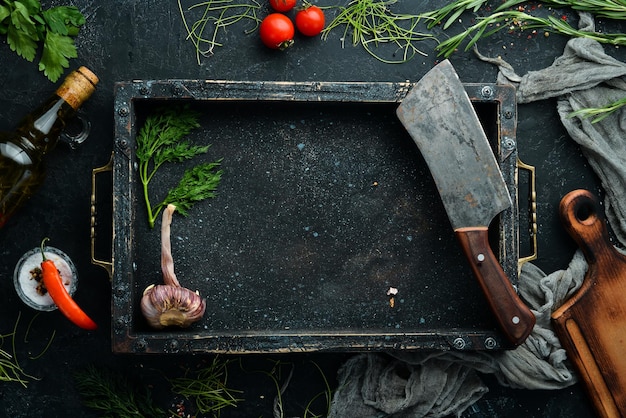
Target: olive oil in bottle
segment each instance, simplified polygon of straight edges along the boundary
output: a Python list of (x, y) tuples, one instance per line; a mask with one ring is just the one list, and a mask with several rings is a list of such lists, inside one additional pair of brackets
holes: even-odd
[(24, 117), (14, 130), (10, 132), (0, 132), (0, 228), (2, 228), (11, 215), (22, 206), (35, 192), (43, 182), (45, 175), (45, 169), (44, 158), (56, 145), (67, 121), (73, 117), (78, 109), (92, 94), (98, 81), (98, 77), (85, 67), (81, 67), (70, 73), (54, 94), (38, 108)]

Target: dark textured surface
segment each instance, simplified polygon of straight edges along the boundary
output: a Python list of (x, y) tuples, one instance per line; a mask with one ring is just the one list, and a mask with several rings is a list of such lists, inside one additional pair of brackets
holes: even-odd
[[(179, 351), (256, 351), (377, 350), (393, 348), (426, 348), (449, 349), (456, 338), (465, 339), (465, 349), (509, 346), (497, 329), (483, 296), (462, 259), (430, 173), (415, 146), (395, 115), (395, 108), (408, 89), (406, 83), (265, 83), (172, 81), (119, 83), (116, 88), (116, 108), (131, 110), (116, 114), (115, 160), (114, 164), (116, 244), (113, 307), (115, 352), (169, 352), (173, 343)], [(159, 232), (148, 228), (143, 202), (139, 178), (128, 168), (136, 164), (127, 150), (135, 148), (136, 136), (145, 116), (164, 105), (174, 106), (182, 101), (200, 114), (202, 127), (188, 136), (193, 143), (212, 145), (209, 153), (185, 165), (222, 158), (224, 174), (217, 199), (197, 205), (188, 219), (177, 217), (173, 226), (175, 263), (180, 282), (208, 298), (208, 310), (204, 320), (188, 331), (151, 333), (136, 310), (143, 289), (159, 277), (159, 244)], [(461, 86), (469, 92), (484, 119), (494, 146), (507, 135), (514, 139), (513, 123), (496, 126), (495, 120), (515, 119), (514, 89), (489, 85), (494, 95), (479, 99), (484, 83)], [(517, 212), (510, 207), (493, 224), (493, 243), (510, 280), (517, 281)], [(164, 166), (150, 184), (152, 200), (159, 199), (176, 184), (186, 165)], [(502, 149), (499, 160), (510, 188), (514, 193), (516, 153)], [(390, 286), (399, 290), (391, 306)]]
[[(169, 408), (177, 400), (166, 390), (165, 377), (175, 376), (207, 359), (202, 356), (185, 357), (112, 355), (110, 344), (110, 285), (105, 270), (90, 264), (89, 244), (91, 169), (107, 163), (113, 147), (113, 82), (136, 79), (215, 79), (297, 81), (416, 81), (438, 61), (431, 42), (423, 45), (428, 57), (418, 56), (407, 64), (391, 65), (377, 61), (359, 47), (341, 47), (341, 30), (331, 33), (327, 41), (297, 38), (295, 47), (282, 53), (265, 49), (254, 35), (245, 35), (242, 28), (230, 28), (222, 40), (225, 46), (197, 64), (192, 45), (187, 42), (175, 1), (92, 1), (75, 1), (88, 20), (77, 40), (79, 58), (71, 62), (72, 66), (87, 65), (102, 78), (97, 92), (83, 108), (92, 123), (92, 134), (85, 144), (73, 152), (61, 144), (50, 156), (48, 181), (37, 196), (0, 231), (0, 295), (0, 333), (10, 333), (21, 311), (16, 344), (18, 358), (24, 370), (36, 378), (25, 388), (13, 383), (0, 383), (0, 415), (10, 417), (97, 416), (81, 405), (71, 372), (90, 364), (106, 366), (139, 379), (145, 385), (155, 388), (155, 396), (162, 408)], [(539, 257), (536, 264), (547, 272), (566, 267), (576, 247), (560, 227), (556, 208), (561, 197), (575, 187), (600, 191), (595, 178), (577, 147), (559, 123), (553, 99), (519, 106), (518, 144), (521, 159), (537, 167), (539, 242)], [(90, 334), (70, 325), (58, 312), (38, 315), (21, 303), (10, 280), (15, 263), (24, 252), (36, 246), (44, 236), (50, 237), (51, 244), (69, 254), (79, 270), (80, 282), (76, 299), (101, 327)], [(302, 416), (307, 403), (324, 388), (319, 374), (310, 361), (320, 365), (333, 386), (336, 370), (348, 354), (326, 354), (244, 357), (242, 368), (235, 361), (230, 378), (231, 386), (243, 389), (244, 403), (221, 416), (270, 416), (276, 389), (266, 375), (251, 370), (272, 370), (274, 360), (283, 361), (283, 380), (294, 365), (294, 378), (284, 396), (288, 416)], [(486, 375), (491, 390), (466, 416), (489, 417), (587, 417), (594, 416), (579, 385), (559, 391), (525, 391), (503, 388)], [(0, 129), (10, 129), (20, 117), (55, 89), (36, 69), (36, 65), (25, 62), (2, 43), (0, 53), (4, 63), (0, 68)], [(566, 39), (555, 35), (544, 37), (502, 33), (479, 44), (482, 54), (504, 56), (520, 74), (548, 66), (562, 52)], [(497, 69), (476, 59), (472, 53), (458, 52), (451, 59), (463, 82), (494, 82)], [(443, 2), (422, 2), (417, 12), (439, 7)], [(56, 335), (43, 357), (32, 360), (45, 346), (53, 331)], [(292, 148), (288, 151), (296, 158), (305, 158), (307, 152)], [(616, 31), (616, 27), (600, 22), (600, 29)], [(624, 52), (607, 46), (608, 52), (623, 57)], [(414, 2), (404, 1), (398, 6), (410, 10)], [(25, 339), (24, 334), (32, 317), (36, 317)], [(10, 341), (4, 339), (2, 349), (10, 349)], [(568, 13), (569, 20), (575, 22), (575, 15)], [(334, 2), (318, 1), (325, 6)]]

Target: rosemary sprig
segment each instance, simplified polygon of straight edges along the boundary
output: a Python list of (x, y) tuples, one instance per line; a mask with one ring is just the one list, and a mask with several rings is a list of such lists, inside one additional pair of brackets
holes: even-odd
[(105, 417), (114, 418), (121, 418), (134, 417), (141, 418), (164, 417), (166, 413), (160, 408), (154, 405), (148, 388), (132, 384), (123, 374), (104, 368), (96, 368), (92, 364), (83, 369), (75, 372), (74, 377), (76, 385), (85, 406), (103, 413)]
[(609, 116), (623, 107), (626, 106), (626, 97), (625, 97), (602, 107), (592, 108), (582, 108), (570, 113), (568, 117), (572, 118), (575, 117), (587, 118), (591, 117), (596, 116), (592, 121), (592, 123), (597, 123)]
[[(596, 16), (613, 19), (620, 20), (626, 19), (626, 3), (622, 0), (543, 0), (542, 3), (556, 7), (568, 7), (578, 11), (588, 12)], [(526, 0), (508, 0), (497, 8), (496, 11), (500, 11), (526, 2)]]
[(601, 43), (616, 45), (626, 45), (626, 34), (622, 33), (606, 33), (582, 31), (574, 28), (565, 21), (551, 16), (544, 18), (533, 16), (523, 12), (517, 11), (500, 11), (492, 14), (486, 17), (479, 18), (477, 23), (458, 34), (440, 43), (436, 48), (441, 56), (448, 57), (457, 50), (466, 38), (471, 37), (465, 48), (467, 52), (479, 39), (487, 37), (501, 30), (506, 29), (512, 31), (518, 30), (535, 29), (540, 28), (547, 31), (573, 37), (583, 37), (593, 39)]
[(443, 29), (446, 29), (453, 23), (466, 11), (471, 10), (476, 13), (488, 0), (457, 0), (446, 5), (441, 8), (425, 13), (425, 16), (429, 17), (431, 20), (428, 25), (429, 29), (441, 23), (444, 19), (448, 18), (443, 25)]
[[(225, 31), (230, 26), (240, 21), (249, 20), (255, 25), (251, 28), (243, 32), (247, 34), (252, 33), (259, 26), (261, 19), (257, 17), (257, 12), (261, 6), (256, 0), (209, 0), (191, 5), (185, 12), (180, 0), (178, 0), (179, 11), (187, 34), (186, 39), (190, 41), (194, 46), (198, 65), (200, 65), (202, 57), (213, 55), (215, 47), (220, 47), (224, 45), (218, 41), (218, 34), (221, 30)], [(195, 19), (193, 25), (188, 23), (187, 15), (195, 12), (195, 9), (204, 8), (198, 18)]]
[(197, 120), (198, 115), (186, 107), (172, 107), (161, 109), (147, 118), (137, 137), (137, 148), (136, 153), (139, 164), (139, 177), (142, 184), (145, 204), (147, 209), (149, 225), (152, 229), (161, 210), (169, 204), (174, 204), (181, 215), (187, 215), (188, 210), (197, 202), (214, 196), (222, 175), (222, 170), (217, 170), (221, 160), (211, 163), (199, 165), (185, 172), (179, 183), (175, 188), (170, 190), (162, 202), (153, 207), (150, 201), (149, 192), (149, 185), (157, 172), (162, 165), (169, 162), (181, 162), (207, 152), (210, 146), (200, 146), (192, 145), (183, 138), (194, 129), (200, 126)]
[[(540, 3), (547, 5), (556, 7), (569, 8), (579, 11), (587, 12), (599, 17), (603, 17), (618, 20), (622, 20), (626, 19), (626, 3), (622, 0), (544, 0)], [(443, 29), (447, 29), (450, 26), (466, 11), (470, 11), (477, 13), (482, 6), (486, 4), (488, 0), (456, 0), (438, 9), (426, 13), (424, 14), (431, 19), (427, 28), (431, 28), (443, 22)], [(527, 2), (527, 0), (508, 0), (496, 8), (495, 12), (503, 11)]]
[[(378, 60), (387, 63), (402, 63), (412, 59), (416, 54), (427, 55), (416, 46), (418, 42), (435, 39), (434, 35), (418, 31), (418, 24), (424, 19), (424, 15), (408, 14), (398, 14), (391, 11), (389, 6), (397, 2), (394, 0), (353, 0), (345, 7), (339, 7), (340, 12), (327, 26), (322, 33), (322, 39), (327, 40), (329, 33), (338, 27), (345, 26), (342, 38), (342, 46), (352, 32), (352, 46), (362, 45), (367, 52)], [(381, 44), (395, 44), (402, 53), (400, 59), (385, 59), (374, 49)]]
[(238, 391), (228, 388), (227, 383), (228, 372), (227, 367), (230, 362), (222, 360), (219, 356), (215, 356), (212, 362), (207, 366), (199, 370), (193, 375), (186, 375), (183, 377), (174, 378), (170, 380), (172, 392), (183, 396), (195, 402), (198, 412), (205, 414), (213, 412), (219, 413), (223, 408), (230, 407), (235, 407), (240, 400), (235, 395)]

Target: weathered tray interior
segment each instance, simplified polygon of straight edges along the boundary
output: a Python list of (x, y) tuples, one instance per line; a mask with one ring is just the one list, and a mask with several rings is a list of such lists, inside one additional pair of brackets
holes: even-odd
[[(432, 179), (420, 153), (396, 117), (394, 111), (412, 83), (273, 83), (166, 80), (120, 83), (116, 85), (116, 143), (114, 159), (113, 350), (117, 352), (271, 352), (326, 350), (439, 349), (508, 348), (457, 244)], [(196, 204), (187, 218), (176, 215), (171, 227), (175, 269), (182, 285), (198, 291), (208, 299), (205, 319), (189, 328), (158, 331), (148, 328), (138, 308), (143, 288), (152, 283), (160, 283), (160, 219), (154, 229), (149, 229), (134, 157), (135, 137), (146, 116), (160, 106), (187, 104), (201, 113), (201, 126), (188, 137), (195, 144), (211, 144), (210, 152), (187, 163), (164, 166), (151, 185), (152, 200), (158, 202), (189, 166), (222, 158), (224, 173), (217, 198)], [(492, 85), (466, 85), (496, 152), (514, 201), (516, 191), (515, 110), (514, 93), (508, 88)], [(503, 213), (492, 226), (492, 244), (512, 282), (517, 282), (518, 241), (517, 207)], [(389, 287), (398, 289), (392, 306)]]

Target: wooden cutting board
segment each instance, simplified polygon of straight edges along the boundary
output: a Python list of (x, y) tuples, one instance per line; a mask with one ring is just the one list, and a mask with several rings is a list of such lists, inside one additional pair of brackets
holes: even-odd
[(617, 251), (609, 239), (604, 214), (596, 196), (585, 190), (576, 190), (567, 194), (560, 202), (560, 214), (564, 226), (583, 251), (589, 267), (581, 287), (574, 296), (552, 314), (553, 324), (561, 342), (578, 371), (598, 412), (600, 417), (626, 417), (626, 256)]

